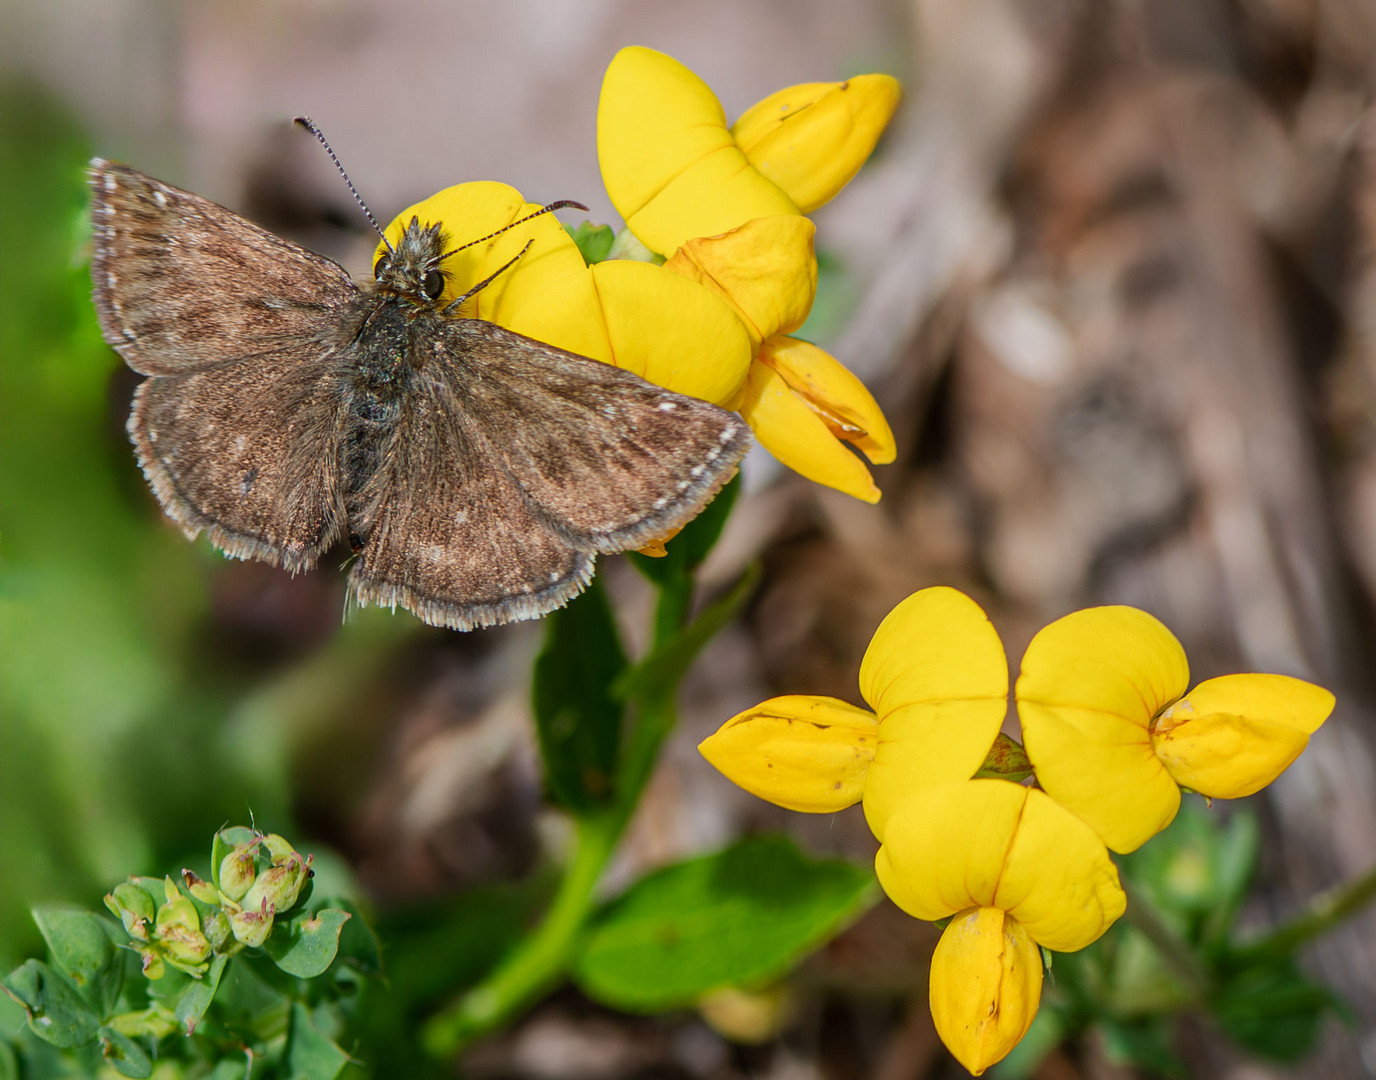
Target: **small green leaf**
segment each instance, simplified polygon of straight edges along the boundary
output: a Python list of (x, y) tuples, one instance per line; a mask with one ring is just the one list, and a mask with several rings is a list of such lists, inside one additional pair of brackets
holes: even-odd
[(208, 970), (199, 981), (190, 982), (177, 998), (174, 1011), (177, 1021), (184, 1029), (187, 1036), (191, 1035), (213, 1001), (229, 957), (222, 955), (214, 958), (211, 962)]
[(111, 1027), (101, 1027), (99, 1033), (100, 1045), (102, 1057), (122, 1075), (140, 1080), (152, 1075), (152, 1061), (146, 1050), (135, 1040)]
[(33, 1032), (41, 1039), (59, 1048), (75, 1048), (95, 1041), (100, 1021), (68, 979), (58, 971), (39, 961), (30, 959), (16, 969), (4, 980), (3, 989), (26, 1009)]
[(1308, 980), (1292, 960), (1285, 958), (1274, 963), (1250, 967), (1230, 975), (1210, 1004), (1219, 1024), (1233, 1039), (1252, 1052), (1280, 1062), (1293, 1063), (1304, 1057), (1314, 1047), (1323, 1017), (1337, 1008), (1333, 994)]
[(726, 986), (759, 984), (780, 976), (876, 900), (877, 890), (871, 870), (840, 861), (818, 861), (807, 858), (784, 836), (762, 836), (741, 842), (721, 852), (673, 865), (642, 879), (596, 918), (575, 963), (575, 976), (582, 988), (597, 1000), (631, 1011), (656, 1011), (690, 1004), (709, 991)]
[(532, 703), (549, 792), (556, 803), (575, 812), (588, 810), (606, 801), (613, 794), (613, 778), (621, 741), (624, 704), (612, 694), (612, 685), (628, 665), (611, 608), (597, 578), (584, 594), (546, 619), (545, 644), (534, 665)]
[(321, 902), (323, 906), (344, 911), (351, 916), (344, 926), (340, 935), (338, 957), (341, 962), (348, 963), (365, 976), (381, 974), (382, 962), (380, 945), (377, 937), (354, 901), (338, 897), (333, 897)]
[(262, 947), (282, 971), (300, 978), (313, 978), (323, 973), (333, 961), (338, 950), (341, 931), (351, 915), (347, 912), (335, 909), (326, 909), (313, 914), (306, 911), (297, 912), (288, 920), (275, 920), (271, 934)]
[(49, 907), (33, 909), (32, 915), (49, 948), (53, 962), (71, 981), (100, 1019), (109, 1016), (123, 987), (124, 973), (123, 957), (116, 949), (111, 939), (115, 927), (90, 912)]
[(616, 235), (609, 225), (597, 225), (584, 221), (575, 227), (567, 224), (563, 226), (577, 246), (587, 264), (592, 265), (605, 260), (610, 252)]
[(300, 1001), (292, 1004), (286, 1055), (289, 1074), (296, 1080), (333, 1080), (351, 1060), (340, 1047), (317, 1028), (308, 1009)]

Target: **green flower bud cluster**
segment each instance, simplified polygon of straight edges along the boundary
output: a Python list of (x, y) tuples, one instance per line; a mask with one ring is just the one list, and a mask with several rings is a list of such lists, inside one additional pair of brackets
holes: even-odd
[(162, 903), (157, 903), (157, 880), (133, 878), (117, 886), (104, 899), (107, 908), (119, 918), (142, 962), (143, 975), (152, 980), (161, 978), (169, 966), (199, 979), (206, 971), (213, 956), (231, 956), (245, 948), (260, 948), (272, 932), (275, 918), (304, 899), (312, 874), (312, 856), (299, 854), (285, 838), (239, 827), (223, 830), (216, 835), (212, 855), (212, 882), (184, 868), (180, 885), (169, 875), (161, 884)]

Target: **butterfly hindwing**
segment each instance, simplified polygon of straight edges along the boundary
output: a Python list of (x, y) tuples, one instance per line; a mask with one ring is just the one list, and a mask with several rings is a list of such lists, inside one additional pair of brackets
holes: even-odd
[(593, 556), (575, 550), (549, 528), (504, 468), (493, 464), (491, 452), (453, 397), (452, 387), (429, 372), (415, 378), (406, 408), (366, 492), (368, 528), (350, 575), (350, 595), (362, 604), (401, 605), (432, 624), (464, 629), (535, 617), (561, 606), (583, 589), (593, 573)]

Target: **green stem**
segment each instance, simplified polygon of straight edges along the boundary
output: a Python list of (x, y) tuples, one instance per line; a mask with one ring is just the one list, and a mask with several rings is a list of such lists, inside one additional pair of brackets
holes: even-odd
[(541, 923), (487, 979), (427, 1022), (421, 1036), (426, 1051), (436, 1056), (447, 1056), (519, 1012), (554, 986), (567, 970), (573, 943), (594, 902), (594, 889), (624, 827), (624, 816), (618, 812), (599, 815), (588, 815), (575, 819), (576, 846), (556, 894)]
[(1362, 876), (1352, 881), (1335, 887), (1314, 897), (1303, 912), (1264, 937), (1239, 951), (1240, 958), (1247, 959), (1264, 955), (1291, 955), (1304, 943), (1320, 936), (1368, 906), (1376, 896), (1376, 866)]
[[(574, 817), (576, 847), (551, 904), (537, 927), (477, 986), (426, 1022), (420, 1037), (427, 1052), (436, 1057), (449, 1056), (523, 1011), (559, 983), (569, 970), (577, 937), (596, 902), (595, 889), (603, 871), (633, 813), (656, 762), (661, 744), (674, 727), (676, 687), (657, 686), (640, 702), (620, 766), (616, 801), (605, 809)], [(692, 582), (672, 579), (661, 586), (655, 621), (653, 653), (683, 627), (690, 609)]]

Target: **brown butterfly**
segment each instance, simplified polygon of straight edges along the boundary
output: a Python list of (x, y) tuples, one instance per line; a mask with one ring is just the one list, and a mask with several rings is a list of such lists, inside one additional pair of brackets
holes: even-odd
[(93, 295), (104, 339), (145, 379), (136, 392), (128, 426), (140, 465), (164, 511), (193, 538), (203, 531), (231, 557), (259, 559), (294, 572), (310, 568), (342, 536), (357, 554), (349, 574), (349, 595), (360, 604), (402, 605), (430, 624), (463, 630), (541, 616), (577, 596), (593, 575), (595, 555), (638, 548), (689, 522), (732, 476), (751, 439), (745, 423), (717, 406), (668, 391), (619, 368), (537, 342), (485, 321), (452, 317), (440, 303), (452, 241), (442, 226), (412, 219), (396, 247), (377, 262), (374, 280), (358, 284), (335, 262), (278, 237), (218, 205), (118, 164), (96, 159), (90, 165), (94, 228)]

